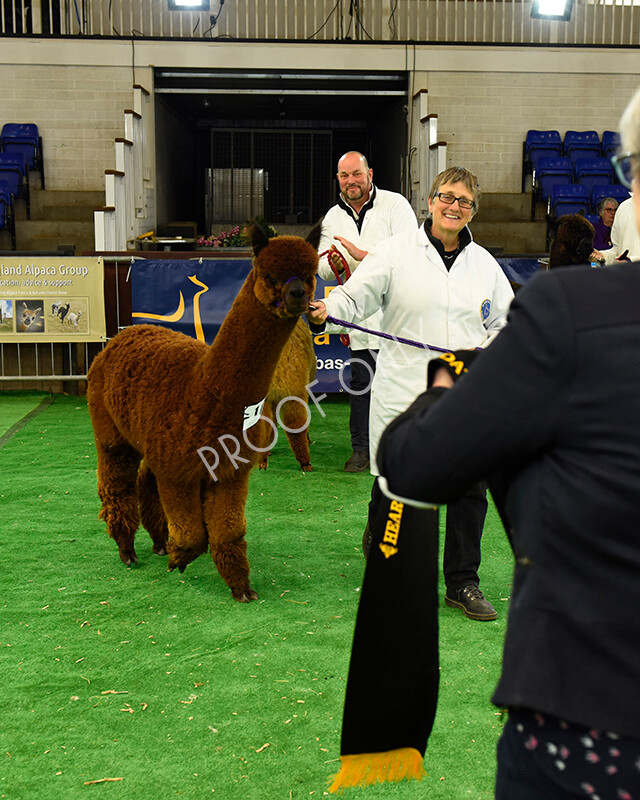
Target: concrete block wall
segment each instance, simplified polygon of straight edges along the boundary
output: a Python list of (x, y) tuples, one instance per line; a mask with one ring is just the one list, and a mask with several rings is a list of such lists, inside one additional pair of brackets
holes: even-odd
[(528, 129), (557, 129), (563, 137), (566, 130), (596, 130), (601, 137), (603, 130), (617, 130), (621, 113), (640, 83), (640, 74), (615, 76), (574, 73), (538, 73), (481, 71), (475, 72), (443, 72), (428, 73), (426, 82), (429, 100), (429, 111), (438, 114), (438, 136), (447, 142), (447, 165), (461, 164), (477, 174), (483, 191), (495, 193), (512, 193), (521, 191), (522, 144)]
[(6, 122), (35, 122), (43, 139), (47, 190), (104, 191), (104, 170), (115, 166), (114, 139), (124, 135), (124, 109), (132, 107), (132, 69), (122, 66), (70, 66), (39, 64), (23, 64), (3, 68), (0, 79), (0, 126)]

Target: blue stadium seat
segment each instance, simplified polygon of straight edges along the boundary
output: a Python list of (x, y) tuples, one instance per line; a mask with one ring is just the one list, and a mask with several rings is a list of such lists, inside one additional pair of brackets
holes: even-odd
[(44, 166), (43, 157), (42, 139), (39, 135), (37, 126), (33, 123), (5, 123), (0, 134), (0, 151), (8, 153), (20, 153), (24, 156), (25, 164), (29, 170), (39, 171), (41, 178), (41, 187), (45, 188)]
[(629, 198), (630, 197), (630, 193), (628, 189), (620, 184), (609, 184), (607, 185), (597, 185), (593, 187), (591, 197), (591, 208), (595, 213), (601, 200), (607, 197), (612, 197), (620, 203)]
[(619, 134), (614, 131), (603, 131), (601, 146), (603, 156), (609, 158), (614, 155), (619, 151), (620, 145)]
[(573, 183), (573, 167), (569, 158), (560, 156), (562, 157), (542, 158), (538, 160), (537, 165), (533, 172), (532, 195), (531, 220), (535, 220), (535, 209), (537, 202), (542, 200), (547, 201), (551, 193), (551, 189), (552, 185), (569, 184)]
[(523, 143), (522, 189), (523, 193), (526, 174), (531, 174), (537, 165), (539, 159), (547, 157), (562, 156), (562, 140), (557, 130), (547, 130), (543, 131), (535, 130), (529, 130)]
[(608, 185), (613, 183), (614, 179), (614, 173), (612, 164), (608, 158), (599, 157), (597, 158), (578, 158), (575, 162), (574, 166), (575, 174), (575, 182), (592, 189), (596, 185)]
[(600, 137), (595, 130), (589, 131), (576, 131), (570, 130), (566, 131), (563, 143), (563, 153), (567, 156), (574, 162), (579, 158), (595, 158), (600, 157), (601, 153)]
[(27, 219), (30, 219), (30, 201), (28, 177), (28, 171), (25, 166), (23, 154), (19, 153), (10, 153), (0, 152), (0, 180), (6, 180), (9, 184), (9, 189), (14, 199), (19, 198), (24, 198), (26, 202), (27, 212)]
[(555, 185), (552, 187), (551, 194), (548, 205), (548, 213), (555, 217), (557, 217), (567, 214), (575, 214), (581, 211), (585, 214), (590, 212), (591, 200), (591, 191), (585, 187), (577, 184), (569, 185)]
[(11, 246), (12, 250), (16, 249), (15, 219), (13, 202), (10, 189), (9, 182), (5, 180), (0, 180), (0, 230), (8, 230), (11, 235)]

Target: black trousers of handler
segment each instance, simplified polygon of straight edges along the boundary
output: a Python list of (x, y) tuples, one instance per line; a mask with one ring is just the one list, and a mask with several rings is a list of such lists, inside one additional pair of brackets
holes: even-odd
[(349, 425), (353, 452), (369, 449), (369, 414), (371, 386), (375, 372), (378, 350), (365, 349), (363, 350), (350, 350), (351, 358), (350, 401), (350, 414)]
[[(446, 508), (446, 527), (443, 563), (443, 572), (447, 589), (458, 589), (470, 584), (479, 585), (478, 569), (481, 561), (481, 540), (488, 504), (486, 496), (487, 486), (486, 481), (480, 481), (472, 486), (459, 500), (448, 504)], [(373, 485), (368, 517), (371, 524), (380, 502), (386, 500), (376, 480)]]

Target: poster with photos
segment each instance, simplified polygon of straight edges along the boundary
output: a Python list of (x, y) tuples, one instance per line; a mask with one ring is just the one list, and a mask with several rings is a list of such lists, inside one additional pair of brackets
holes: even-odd
[(0, 257), (0, 342), (61, 342), (76, 341), (93, 342), (106, 340), (106, 330), (103, 286), (104, 276), (102, 257)]

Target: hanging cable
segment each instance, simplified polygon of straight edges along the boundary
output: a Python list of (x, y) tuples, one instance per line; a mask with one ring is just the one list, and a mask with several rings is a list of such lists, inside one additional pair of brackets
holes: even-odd
[(333, 8), (322, 25), (314, 33), (310, 35), (307, 39), (311, 39), (317, 35), (328, 23), (332, 16), (336, 10), (341, 4), (343, 0), (337, 0)]
[(395, 16), (396, 11), (398, 6), (398, 0), (391, 0), (390, 5), (390, 14), (388, 24), (390, 32), (390, 37), (392, 41), (396, 41), (398, 37), (397, 26)]

